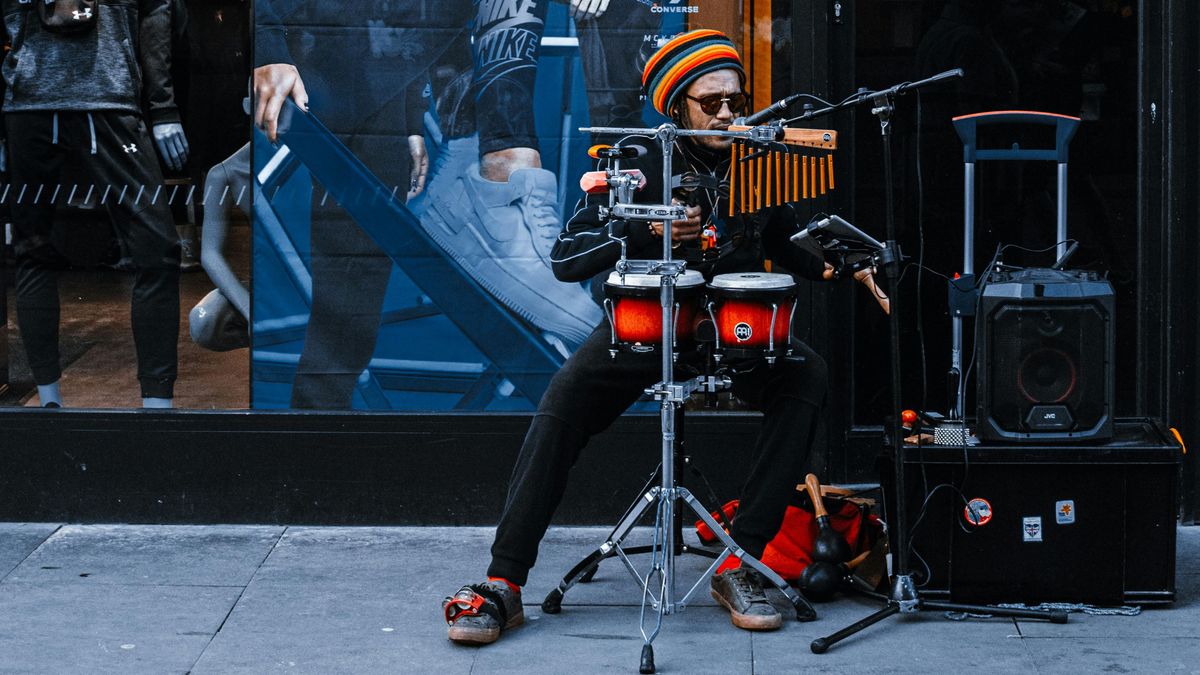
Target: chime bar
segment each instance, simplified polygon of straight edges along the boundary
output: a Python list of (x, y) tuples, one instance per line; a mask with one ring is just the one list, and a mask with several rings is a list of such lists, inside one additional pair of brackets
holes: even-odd
[[(753, 213), (763, 209), (824, 195), (834, 188), (833, 152), (836, 148), (837, 136), (833, 130), (809, 129), (783, 129), (783, 139), (769, 143), (754, 143), (741, 139), (734, 140), (730, 154), (729, 216), (741, 213)], [(731, 126), (729, 130), (744, 130), (750, 127)], [(824, 153), (812, 152), (809, 148), (828, 151)]]

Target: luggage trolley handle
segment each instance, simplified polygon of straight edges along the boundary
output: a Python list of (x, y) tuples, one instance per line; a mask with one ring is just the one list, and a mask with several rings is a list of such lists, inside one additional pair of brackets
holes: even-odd
[[(1078, 128), (1080, 118), (1061, 114), (1030, 111), (991, 111), (966, 115), (953, 118), (954, 127), (963, 145), (964, 169), (964, 209), (962, 274), (974, 275), (975, 221), (975, 164), (980, 161), (1053, 161), (1057, 163), (1056, 259), (1062, 260), (1066, 252), (1067, 224), (1067, 178), (1068, 148)], [(1006, 149), (979, 149), (978, 144), (978, 127), (1000, 125), (1035, 125), (1055, 127), (1055, 147), (1051, 149), (1041, 148), (1023, 148), (1017, 143)], [(949, 376), (953, 402), (950, 408), (950, 419), (965, 419), (965, 381), (963, 369), (963, 316), (955, 313), (952, 318), (951, 366)]]
[[(973, 274), (975, 166), (978, 161), (1053, 161), (1057, 163), (1057, 189), (1058, 193), (1056, 227), (1057, 259), (1065, 255), (1067, 232), (1067, 171), (1069, 146), (1079, 126), (1080, 118), (1054, 113), (1027, 111), (993, 111), (970, 114), (953, 118), (954, 127), (963, 144), (965, 174), (964, 273)], [(979, 149), (977, 127), (1001, 124), (1055, 126), (1055, 148), (1022, 148), (1016, 143), (1005, 149)]]

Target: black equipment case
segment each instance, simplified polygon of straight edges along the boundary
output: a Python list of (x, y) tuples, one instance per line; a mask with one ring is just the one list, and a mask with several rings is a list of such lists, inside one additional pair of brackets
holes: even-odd
[[(1102, 605), (1173, 603), (1175, 596), (1176, 519), (1178, 511), (1177, 481), (1182, 448), (1158, 422), (1140, 419), (1117, 419), (1111, 440), (1065, 445), (1020, 443), (968, 447), (904, 446), (908, 523), (914, 523), (912, 566), (924, 597), (965, 603), (1062, 602)], [(938, 485), (954, 486), (938, 488), (926, 502), (926, 495)]]

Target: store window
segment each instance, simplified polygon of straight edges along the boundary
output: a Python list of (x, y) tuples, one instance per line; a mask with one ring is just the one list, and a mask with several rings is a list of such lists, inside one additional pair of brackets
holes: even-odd
[(175, 0), (131, 3), (3, 3), (3, 146), (0, 152), (0, 221), (4, 223), (3, 294), (0, 304), (9, 323), (0, 334), (0, 406), (60, 405), (87, 408), (139, 407), (242, 408), (248, 406), (248, 322), (235, 308), (208, 295), (215, 288), (202, 263), (202, 222), (219, 223), (224, 232), (225, 277), (243, 285), (249, 278), (249, 220), (239, 214), (248, 208), (249, 196), (215, 192), (206, 180), (210, 169), (249, 139), (249, 118), (242, 108), (250, 64), (251, 4), (240, 0), (198, 2)]

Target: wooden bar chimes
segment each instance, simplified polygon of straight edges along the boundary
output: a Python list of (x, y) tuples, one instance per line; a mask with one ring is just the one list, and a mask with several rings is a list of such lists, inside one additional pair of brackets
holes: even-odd
[[(784, 129), (784, 138), (769, 146), (736, 139), (732, 145), (729, 199), (729, 216), (742, 213), (752, 213), (762, 209), (823, 195), (834, 188), (833, 152), (837, 146), (837, 131), (821, 129), (790, 129)], [(751, 127), (733, 125), (728, 128), (732, 131), (745, 131)]]

